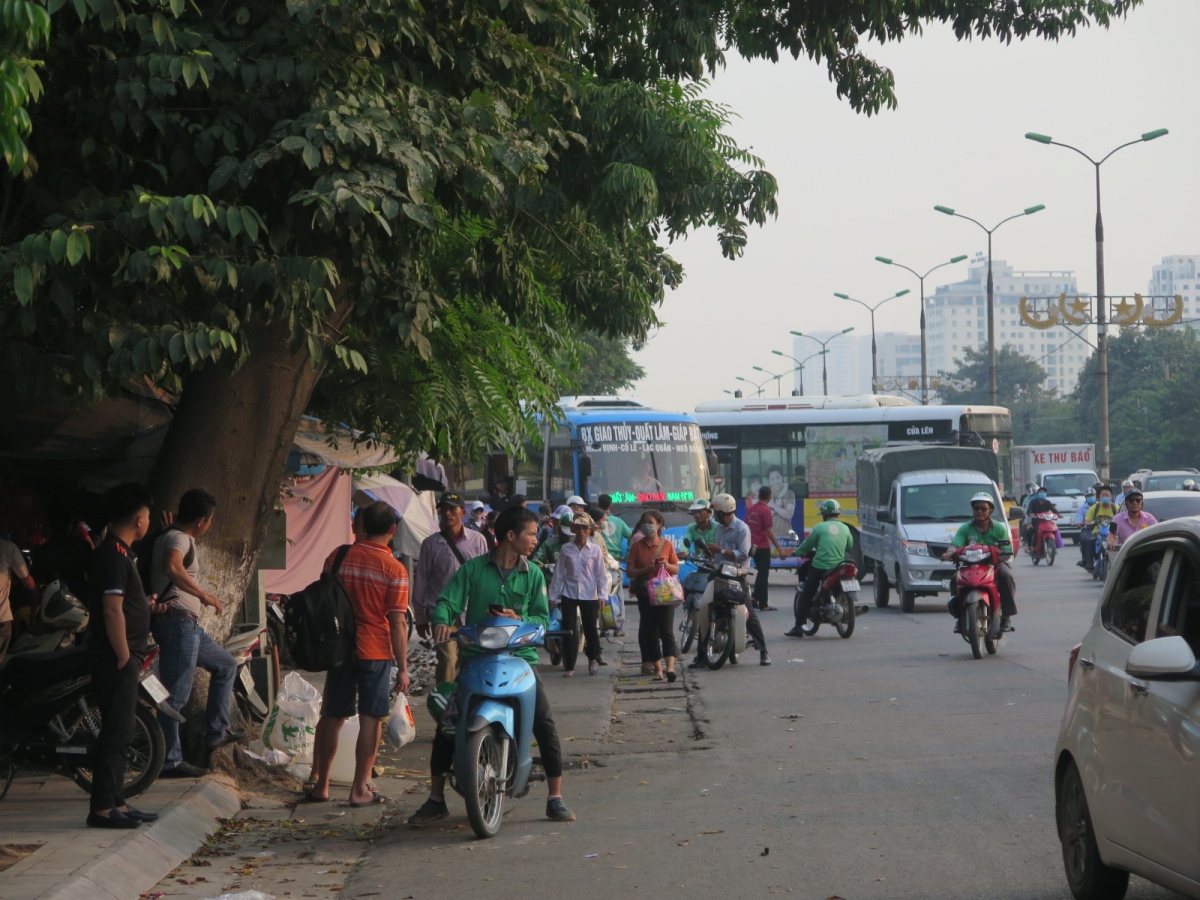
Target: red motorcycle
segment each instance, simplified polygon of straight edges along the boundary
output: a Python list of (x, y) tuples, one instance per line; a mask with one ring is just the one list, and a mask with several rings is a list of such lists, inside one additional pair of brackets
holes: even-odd
[(1053, 566), (1056, 556), (1059, 538), (1059, 533), (1056, 522), (1059, 517), (1050, 511), (1031, 515), (1034, 526), (1034, 536), (1028, 547), (1034, 565), (1038, 565), (1044, 558), (1048, 566)]
[(959, 619), (958, 631), (971, 647), (974, 658), (981, 659), (985, 648), (988, 654), (995, 654), (1003, 639), (1001, 628), (1001, 604), (996, 578), (996, 568), (1001, 560), (999, 548), (976, 544), (954, 550), (953, 559), (957, 568), (954, 596), (949, 604), (950, 612)]
[[(858, 569), (853, 561), (846, 561), (823, 578), (812, 600), (807, 621), (801, 624), (801, 630), (806, 637), (814, 635), (822, 623), (833, 625), (842, 639), (849, 638), (853, 633), (856, 621), (858, 592), (861, 588), (857, 579)], [(805, 558), (798, 569), (799, 587), (796, 593), (794, 602), (797, 618), (804, 583), (812, 559)]]

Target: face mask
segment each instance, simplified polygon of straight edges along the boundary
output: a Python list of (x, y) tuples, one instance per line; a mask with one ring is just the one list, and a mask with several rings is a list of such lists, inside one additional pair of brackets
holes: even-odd
[(1100, 500), (1101, 505), (1105, 505), (1106, 506), (1111, 505), (1112, 501), (1111, 499), (1106, 497)]
[(1042, 491), (1037, 494), (1037, 498), (1041, 499), (1045, 499), (1047, 496), (1046, 492)]
[(1094, 497), (1088, 497), (1086, 501), (1088, 506), (1095, 505), (1096, 501)]
[(640, 530), (645, 537), (654, 537), (656, 533), (656, 527), (652, 524), (647, 523), (642, 525)]

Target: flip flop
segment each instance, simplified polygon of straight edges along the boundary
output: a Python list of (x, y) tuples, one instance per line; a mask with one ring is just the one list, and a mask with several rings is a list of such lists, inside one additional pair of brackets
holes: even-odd
[(374, 793), (371, 800), (364, 802), (350, 802), (349, 806), (353, 808), (361, 808), (384, 803), (388, 801), (388, 798), (378, 793)]
[(330, 802), (330, 798), (317, 798), (313, 796), (311, 792), (307, 792), (300, 798), (295, 801), (295, 805), (303, 804), (324, 803)]

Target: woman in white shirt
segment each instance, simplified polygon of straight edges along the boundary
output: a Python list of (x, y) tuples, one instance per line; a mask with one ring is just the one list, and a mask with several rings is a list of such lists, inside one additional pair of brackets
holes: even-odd
[(563, 640), (563, 657), (564, 677), (573, 677), (578, 652), (578, 626), (582, 620), (589, 674), (596, 675), (599, 666), (606, 664), (601, 656), (598, 627), (599, 604), (607, 598), (609, 578), (601, 548), (589, 540), (595, 522), (585, 513), (579, 512), (574, 515), (571, 525), (573, 540), (563, 546), (556, 561), (554, 573), (549, 590), (549, 602), (560, 604), (563, 628), (572, 631), (574, 638)]

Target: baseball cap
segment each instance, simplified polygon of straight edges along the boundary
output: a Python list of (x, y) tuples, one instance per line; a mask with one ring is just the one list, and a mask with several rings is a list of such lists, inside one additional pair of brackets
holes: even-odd
[(466, 509), (466, 503), (458, 493), (448, 491), (441, 494), (438, 500), (437, 506), (448, 506)]
[(485, 504), (482, 501), (476, 500), (469, 505), (469, 509), (473, 512), (477, 510), (482, 510), (486, 508)]
[(572, 495), (566, 500), (565, 505), (569, 506), (576, 505), (587, 506), (586, 501), (578, 495)]
[(712, 506), (711, 502), (707, 499), (702, 498), (697, 500), (689, 507), (689, 511), (692, 512), (706, 509), (711, 510)]

